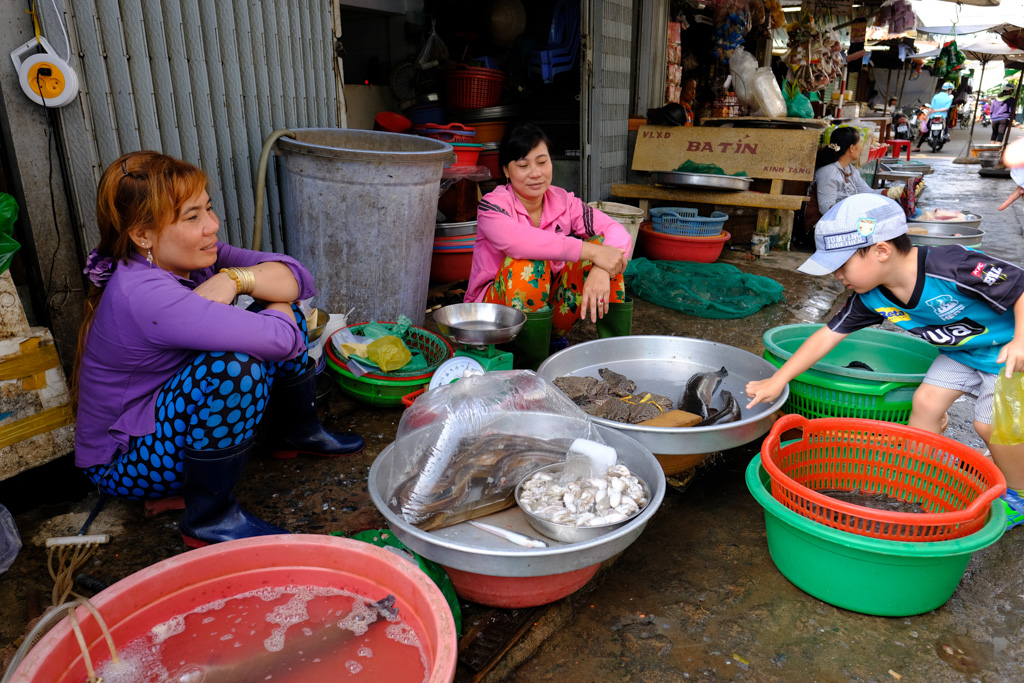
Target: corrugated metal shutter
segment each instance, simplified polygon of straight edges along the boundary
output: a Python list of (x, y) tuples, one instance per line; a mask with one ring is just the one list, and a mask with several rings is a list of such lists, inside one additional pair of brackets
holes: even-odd
[[(336, 88), (332, 4), (321, 0), (276, 0), (272, 2), (233, 0), (77, 0), (73, 3), (57, 0), (69, 29), (73, 64), (81, 79), (81, 95), (60, 112), (78, 216), (87, 250), (98, 242), (95, 214), (95, 190), (104, 168), (125, 152), (152, 148), (200, 166), (210, 177), (209, 191), (222, 222), (220, 238), (236, 246), (251, 246), (257, 168), (263, 140), (277, 128), (338, 127), (338, 96)], [(276, 175), (270, 164), (262, 243), (265, 250), (284, 251)], [(63, 57), (63, 42), (52, 5), (45, 2), (37, 4), (45, 32)]]
[(593, 38), (593, 46), (590, 56), (592, 70), (589, 112), (585, 122), (589, 154), (587, 175), (589, 182), (585, 190), (588, 199), (601, 199), (610, 197), (611, 185), (624, 181), (627, 167), (628, 123), (630, 103), (633, 21), (633, 12), (630, 0), (595, 0), (592, 5), (590, 34)]

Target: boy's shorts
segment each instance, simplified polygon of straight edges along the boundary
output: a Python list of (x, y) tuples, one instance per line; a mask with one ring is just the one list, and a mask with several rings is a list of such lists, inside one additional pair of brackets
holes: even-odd
[(940, 387), (960, 391), (975, 397), (974, 419), (984, 424), (992, 424), (994, 387), (997, 375), (975, 369), (950, 358), (940, 353), (930, 366), (922, 383)]

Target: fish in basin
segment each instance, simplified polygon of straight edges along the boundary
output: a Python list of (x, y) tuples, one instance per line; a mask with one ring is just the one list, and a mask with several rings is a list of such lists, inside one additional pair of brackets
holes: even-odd
[(685, 387), (680, 403), (680, 409), (701, 416), (703, 420), (709, 417), (709, 411), (712, 399), (715, 393), (728, 373), (727, 369), (723, 366), (718, 371), (698, 373), (690, 377)]
[(721, 408), (716, 410), (703, 420), (695, 425), (698, 427), (722, 424), (738, 421), (741, 417), (741, 410), (739, 404), (733, 395), (728, 390), (722, 390), (720, 393), (723, 403)]
[(587, 376), (564, 376), (553, 379), (553, 383), (574, 402), (578, 403), (583, 400), (594, 396), (598, 393), (605, 394), (605, 391), (598, 392), (598, 386), (602, 382), (596, 378)]

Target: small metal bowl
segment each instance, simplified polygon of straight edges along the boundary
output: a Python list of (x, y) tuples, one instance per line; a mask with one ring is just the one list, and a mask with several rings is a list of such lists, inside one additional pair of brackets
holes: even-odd
[(317, 341), (322, 334), (330, 318), (329, 314), (319, 309), (315, 309), (309, 318), (307, 318), (308, 338), (311, 343)]
[[(567, 543), (576, 543), (589, 541), (621, 527), (630, 522), (646, 508), (646, 504), (636, 513), (622, 521), (607, 525), (578, 527), (574, 525), (557, 523), (537, 516), (520, 503), (520, 495), (523, 484), (538, 473), (545, 472), (553, 474), (560, 473), (564, 467), (564, 463), (556, 463), (535, 470), (526, 475), (515, 488), (515, 501), (529, 523), (536, 531), (549, 538)], [(649, 502), (651, 494), (646, 482), (640, 479), (640, 483)]]
[(527, 320), (523, 312), (508, 306), (486, 303), (462, 303), (447, 305), (433, 312), (433, 317), (441, 333), (451, 341), (464, 344), (475, 345), (498, 344), (513, 341)]

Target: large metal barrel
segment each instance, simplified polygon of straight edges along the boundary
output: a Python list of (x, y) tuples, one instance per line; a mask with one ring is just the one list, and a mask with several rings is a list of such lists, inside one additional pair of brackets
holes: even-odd
[(313, 272), (319, 292), (315, 305), (330, 312), (353, 312), (348, 321), (394, 320), (402, 313), (419, 326), (423, 323), (427, 296), (434, 229), (441, 175), (445, 164), (454, 154), (450, 144), (416, 136), (371, 131), (331, 129), (293, 129), (297, 139), (281, 138), (274, 144), (280, 170), (279, 180), (286, 250)]

